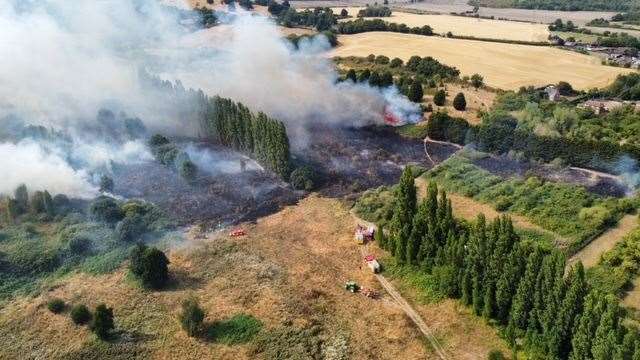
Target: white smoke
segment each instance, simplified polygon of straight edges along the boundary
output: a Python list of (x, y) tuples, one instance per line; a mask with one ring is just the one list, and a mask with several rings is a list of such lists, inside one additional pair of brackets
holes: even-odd
[(81, 198), (90, 198), (98, 192), (95, 186), (91, 185), (89, 176), (84, 170), (75, 170), (58, 154), (50, 152), (37, 143), (30, 141), (24, 141), (16, 144), (6, 143), (0, 144), (0, 167), (4, 173), (0, 184), (0, 194), (11, 194), (20, 184), (28, 184), (29, 191), (46, 190), (53, 194), (61, 193), (74, 195)]
[[(312, 121), (344, 126), (359, 126), (382, 122), (387, 102), (400, 118), (413, 121), (417, 109), (396, 93), (386, 92), (366, 85), (337, 81), (338, 76), (331, 61), (323, 53), (330, 46), (324, 37), (301, 41), (297, 50), (282, 38), (282, 34), (271, 20), (238, 9), (230, 24), (192, 33), (177, 9), (164, 6), (157, 0), (72, 1), (67, 0), (0, 0), (0, 54), (0, 106), (0, 130), (17, 118), (28, 124), (41, 125), (48, 129), (62, 130), (74, 139), (71, 149), (57, 149), (50, 143), (46, 148), (32, 144), (3, 144), (2, 170), (12, 174), (11, 180), (0, 180), (0, 192), (5, 193), (22, 181), (36, 190), (50, 182), (50, 189), (84, 197), (96, 190), (87, 182), (87, 173), (110, 167), (111, 162), (135, 162), (149, 160), (150, 156), (141, 142), (116, 143), (99, 133), (87, 137), (88, 133), (105, 125), (96, 120), (98, 110), (106, 108), (141, 118), (149, 130), (175, 136), (195, 136), (199, 127), (182, 116), (193, 107), (178, 100), (170, 102), (141, 87), (138, 69), (144, 68), (169, 80), (180, 80), (188, 87), (201, 88), (209, 95), (219, 95), (243, 102), (254, 110), (263, 111), (286, 122), (294, 146), (305, 146), (308, 135), (307, 128)], [(67, 177), (66, 183), (52, 176), (33, 177), (57, 168)], [(25, 160), (18, 164), (13, 158)]]

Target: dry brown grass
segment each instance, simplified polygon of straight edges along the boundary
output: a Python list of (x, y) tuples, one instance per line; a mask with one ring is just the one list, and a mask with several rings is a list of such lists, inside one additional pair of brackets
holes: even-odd
[(567, 264), (568, 268), (572, 264), (581, 261), (585, 268), (589, 268), (598, 264), (600, 260), (601, 255), (613, 249), (617, 243), (623, 239), (626, 235), (638, 226), (638, 219), (637, 215), (625, 215), (618, 223), (615, 227), (611, 228), (595, 239), (570, 259)]
[[(440, 109), (445, 109), (450, 115), (463, 118), (473, 125), (478, 125), (481, 121), (481, 117), (478, 116), (480, 110), (488, 111), (495, 99), (497, 93), (483, 89), (475, 90), (472, 86), (455, 83), (446, 83), (444, 89), (447, 93), (448, 96), (445, 105), (441, 107), (436, 106), (433, 102), (433, 95), (428, 95), (424, 98), (433, 105), (434, 111), (438, 111)], [(465, 111), (458, 111), (452, 107), (453, 98), (459, 93), (463, 93), (467, 103), (467, 107)]]
[[(444, 15), (416, 14), (398, 11), (394, 11), (391, 17), (379, 18), (385, 21), (401, 24), (405, 24), (410, 27), (427, 25), (431, 26), (436, 33), (443, 34), (450, 32), (456, 35), (471, 36), (481, 38), (541, 42), (547, 41), (549, 34), (547, 25), (499, 20), (479, 19), (467, 17)], [(355, 17), (362, 7), (350, 7), (346, 8), (350, 15)], [(335, 8), (334, 12), (339, 13), (342, 8)], [(353, 19), (345, 19), (344, 21), (348, 21)]]
[(489, 86), (505, 89), (516, 89), (521, 86), (534, 85), (540, 86), (561, 81), (569, 81), (576, 89), (585, 89), (605, 86), (614, 80), (618, 74), (627, 73), (633, 70), (604, 66), (600, 64), (600, 59), (595, 57), (549, 47), (544, 47), (431, 37), (409, 34), (382, 32), (369, 32), (360, 34), (339, 36), (340, 46), (332, 52), (332, 56), (366, 56), (370, 54), (383, 55), (390, 57), (400, 57), (405, 61), (413, 55), (431, 56), (448, 65), (458, 67), (463, 75), (482, 74)]

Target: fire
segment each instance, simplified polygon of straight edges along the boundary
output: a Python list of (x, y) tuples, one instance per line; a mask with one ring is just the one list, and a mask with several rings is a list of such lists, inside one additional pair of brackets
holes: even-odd
[(393, 113), (388, 105), (386, 105), (384, 111), (384, 119), (385, 123), (392, 126), (396, 126), (401, 125), (402, 121), (398, 117), (397, 115)]

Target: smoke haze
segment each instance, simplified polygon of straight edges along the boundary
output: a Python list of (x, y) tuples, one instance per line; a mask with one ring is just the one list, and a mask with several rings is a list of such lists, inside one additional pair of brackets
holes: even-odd
[(168, 99), (140, 86), (139, 68), (171, 81), (180, 80), (188, 87), (201, 88), (209, 95), (219, 95), (243, 102), (255, 111), (263, 111), (285, 122), (295, 147), (304, 148), (309, 135), (306, 129), (310, 121), (342, 126), (359, 126), (382, 122), (386, 102), (394, 103), (393, 109), (402, 109), (400, 117), (413, 122), (417, 107), (396, 94), (392, 96), (370, 86), (336, 81), (338, 76), (331, 62), (322, 55), (330, 46), (324, 36), (302, 41), (298, 51), (287, 42), (272, 21), (239, 9), (234, 15), (223, 17), (230, 23), (194, 33), (176, 8), (165, 6), (156, 0), (71, 1), (65, 0), (27, 1), (9, 0), (0, 3), (0, 53), (12, 55), (0, 57), (0, 124), (5, 131), (16, 122), (62, 131), (73, 140), (64, 147), (57, 143), (22, 143), (19, 138), (3, 138), (0, 168), (12, 177), (0, 185), (0, 192), (8, 193), (21, 182), (34, 189), (46, 188), (48, 182), (50, 190), (86, 197), (95, 193), (90, 173), (107, 171), (112, 162), (132, 162), (149, 160), (150, 156), (141, 141), (115, 140), (102, 128), (110, 126), (97, 115), (100, 109), (109, 109), (116, 114), (124, 113), (140, 118), (150, 133), (159, 132), (172, 136), (195, 136), (198, 128), (186, 115), (193, 105), (180, 99)]

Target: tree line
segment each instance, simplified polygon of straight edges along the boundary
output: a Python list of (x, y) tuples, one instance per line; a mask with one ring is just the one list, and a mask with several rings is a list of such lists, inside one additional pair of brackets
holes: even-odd
[(620, 143), (604, 140), (597, 140), (581, 137), (574, 137), (547, 135), (542, 135), (518, 126), (518, 120), (506, 113), (497, 111), (485, 115), (481, 124), (475, 126), (469, 124), (463, 119), (454, 118), (444, 113), (434, 114), (434, 122), (427, 125), (429, 136), (436, 140), (448, 141), (463, 145), (470, 143), (476, 143), (481, 151), (499, 154), (503, 154), (513, 151), (520, 152), (526, 159), (535, 159), (548, 162), (558, 159), (573, 166), (586, 167), (604, 171), (616, 172), (610, 165), (615, 163), (622, 157), (626, 155), (640, 161), (640, 147), (631, 143)]
[(487, 7), (508, 8), (534, 9), (547, 10), (574, 11), (584, 11), (588, 10), (597, 11), (607, 10), (620, 11), (626, 11), (638, 5), (637, 0), (472, 0), (469, 2), (477, 6)]
[(380, 6), (376, 5), (372, 6), (367, 5), (365, 8), (359, 10), (357, 17), (391, 17), (392, 13), (391, 9), (385, 6)]
[(190, 121), (195, 121), (199, 123), (202, 136), (249, 155), (253, 157), (267, 168), (287, 181), (291, 168), (291, 160), (289, 142), (285, 126), (281, 121), (272, 118), (261, 112), (256, 114), (243, 104), (219, 96), (209, 97), (200, 90), (185, 89), (180, 82), (173, 83), (141, 71), (140, 75), (142, 83), (169, 103), (185, 110), (180, 114)]
[(389, 251), (399, 263), (418, 271), (433, 275), (438, 290), (449, 297), (459, 299), (476, 314), (496, 324), (514, 349), (520, 345), (531, 358), (583, 360), (581, 359), (640, 359), (640, 338), (637, 330), (623, 326), (624, 311), (614, 296), (603, 294), (589, 286), (581, 262), (565, 271), (566, 259), (563, 253), (555, 249), (547, 250), (534, 243), (522, 241), (509, 217), (499, 217), (489, 223), (481, 213), (475, 222), (470, 223), (454, 218), (451, 202), (444, 191), (439, 191), (435, 183), (429, 184), (425, 199), (418, 204), (412, 171), (408, 167), (403, 173), (395, 191), (395, 204), (387, 235), (380, 228), (375, 239), (381, 247)]
[(433, 30), (428, 24), (421, 27), (415, 27), (411, 28), (404, 24), (391, 23), (378, 19), (367, 19), (359, 18), (359, 19), (348, 21), (338, 23), (336, 27), (338, 33), (343, 34), (354, 34), (375, 31), (380, 31), (404, 33), (409, 33), (428, 36), (434, 35)]
[(288, 179), (291, 170), (290, 147), (286, 129), (283, 123), (268, 116), (261, 112), (254, 115), (244, 104), (216, 96), (203, 98), (203, 114), (201, 121), (201, 128), (205, 136), (219, 143), (239, 151), (253, 156), (261, 163), (284, 179)]
[(308, 9), (301, 11), (297, 11), (293, 8), (289, 7), (285, 7), (278, 11), (272, 12), (277, 18), (278, 23), (286, 27), (301, 26), (305, 26), (312, 27), (319, 31), (324, 31), (329, 30), (337, 23), (337, 19), (331, 8), (316, 8), (312, 10)]

